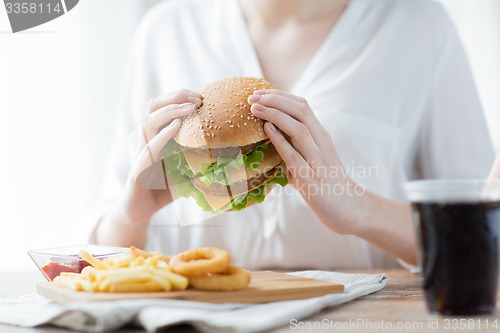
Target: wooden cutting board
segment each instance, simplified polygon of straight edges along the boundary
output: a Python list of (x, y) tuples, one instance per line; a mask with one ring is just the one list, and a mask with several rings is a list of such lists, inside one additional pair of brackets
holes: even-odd
[(37, 291), (40, 295), (50, 299), (58, 303), (67, 303), (87, 301), (107, 301), (114, 300), (156, 298), (186, 300), (213, 303), (264, 303), (277, 301), (303, 299), (313, 297), (334, 293), (343, 293), (344, 289), (343, 285), (289, 275), (284, 273), (280, 273), (269, 271), (261, 271), (257, 272), (252, 272), (252, 279), (248, 288), (238, 291), (204, 291), (192, 289), (170, 292), (130, 293), (102, 293), (75, 291), (58, 286), (50, 282), (42, 282), (37, 284)]

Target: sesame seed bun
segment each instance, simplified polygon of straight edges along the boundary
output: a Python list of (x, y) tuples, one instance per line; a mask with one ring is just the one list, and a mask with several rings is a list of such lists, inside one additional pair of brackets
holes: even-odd
[(266, 89), (275, 89), (273, 85), (263, 79), (247, 77), (232, 77), (219, 80), (208, 84), (199, 91), (204, 98), (201, 107), (188, 117), (184, 118), (178, 133), (175, 138), (176, 142), (187, 148), (219, 148), (247, 146), (268, 139), (263, 129), (264, 121), (254, 116), (251, 112), (247, 99), (255, 90)]

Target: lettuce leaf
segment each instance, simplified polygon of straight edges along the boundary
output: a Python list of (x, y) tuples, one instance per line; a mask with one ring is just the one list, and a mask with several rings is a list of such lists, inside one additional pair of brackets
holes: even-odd
[(171, 140), (170, 140), (165, 147), (163, 153), (164, 159), (163, 159), (165, 168), (172, 186), (175, 186), (177, 194), (185, 198), (192, 197), (196, 200), (197, 204), (204, 210), (209, 212), (216, 213), (215, 212), (206, 200), (201, 191), (196, 188), (190, 179), (195, 176), (188, 164), (178, 144)]
[(246, 170), (251, 170), (256, 168), (260, 166), (260, 165), (263, 161), (264, 157), (264, 151), (265, 151), (269, 149), (269, 144), (265, 144), (256, 148), (256, 149), (251, 152), (247, 154), (242, 155), (243, 162), (245, 166)]
[(176, 190), (179, 195), (186, 198), (193, 197), (199, 206), (205, 211), (213, 213), (217, 213), (210, 205), (205, 198), (202, 192), (194, 186), (192, 182), (189, 180), (176, 184)]
[(228, 172), (228, 168), (239, 169), (244, 165), (246, 170), (251, 170), (260, 166), (264, 158), (264, 151), (269, 150), (269, 143), (256, 148), (255, 150), (247, 154), (243, 154), (237, 157), (218, 157), (216, 162), (212, 163), (213, 164), (202, 163), (199, 177), (201, 181), (207, 185), (211, 185), (217, 183), (227, 186), (231, 185), (230, 178)]
[[(200, 174), (195, 175), (189, 166), (178, 144), (171, 139), (164, 149), (164, 164), (172, 186), (174, 186), (178, 195), (186, 198), (193, 197), (201, 208), (206, 211), (212, 213), (218, 213), (209, 204), (200, 190), (192, 183), (191, 178), (198, 177), (205, 183), (209, 185), (218, 182), (228, 186), (226, 168), (240, 168), (244, 165), (247, 170), (258, 167), (262, 163), (265, 151), (269, 148), (268, 144), (260, 147), (248, 154), (244, 155), (239, 159), (219, 157), (215, 163), (211, 164), (202, 164)], [(265, 197), (265, 189), (272, 184), (276, 183), (282, 186), (286, 186), (288, 182), (286, 175), (281, 169), (272, 180), (249, 192), (236, 197), (220, 211), (230, 210), (238, 211), (245, 208), (248, 203), (248, 198), (252, 198), (255, 203), (260, 203), (264, 201)]]
[[(189, 178), (194, 177), (194, 174), (188, 164), (178, 144), (177, 144), (172, 140), (167, 143), (164, 149), (163, 153), (165, 165), (168, 171), (176, 172), (177, 170), (181, 176), (185, 176)], [(174, 180), (182, 180), (182, 177), (176, 176)]]

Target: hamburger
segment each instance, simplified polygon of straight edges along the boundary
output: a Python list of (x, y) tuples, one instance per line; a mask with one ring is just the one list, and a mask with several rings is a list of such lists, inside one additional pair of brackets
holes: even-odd
[(212, 213), (231, 210), (236, 211), (264, 201), (265, 197), (276, 184), (284, 186), (288, 183), (284, 171), (284, 163), (264, 131), (264, 121), (251, 114), (247, 99), (254, 91), (262, 89), (274, 89), (273, 85), (263, 79), (247, 77), (233, 77), (223, 79), (206, 85), (199, 91), (203, 98), (202, 105), (192, 114), (183, 119), (179, 130), (174, 139), (170, 141), (166, 148), (164, 164), (170, 188), (183, 197), (193, 197), (201, 208)]

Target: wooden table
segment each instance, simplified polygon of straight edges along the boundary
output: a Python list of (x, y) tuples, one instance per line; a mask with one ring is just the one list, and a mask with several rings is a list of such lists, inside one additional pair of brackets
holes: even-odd
[[(273, 332), (322, 332), (326, 331), (345, 332), (385, 332), (389, 331), (398, 332), (500, 332), (500, 314), (498, 310), (494, 315), (468, 318), (442, 317), (431, 316), (427, 314), (420, 285), (420, 277), (403, 270), (384, 271), (389, 275), (388, 284), (383, 290), (346, 304), (328, 309), (318, 314), (300, 321), (293, 321), (292, 317), (290, 324), (272, 331)], [(38, 272), (25, 273), (0, 272), (0, 296), (11, 296), (35, 292), (34, 284), (41, 280)], [(0, 325), (0, 333), (61, 333), (69, 331), (61, 329), (46, 327), (34, 329), (22, 328), (4, 325)], [(182, 325), (160, 331), (163, 332), (195, 332), (192, 328), (186, 325)], [(124, 333), (143, 332), (134, 328), (126, 328), (117, 332)], [(362, 273), (378, 273), (381, 271), (365, 271)]]

